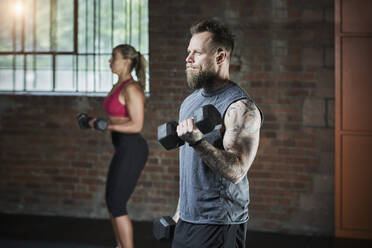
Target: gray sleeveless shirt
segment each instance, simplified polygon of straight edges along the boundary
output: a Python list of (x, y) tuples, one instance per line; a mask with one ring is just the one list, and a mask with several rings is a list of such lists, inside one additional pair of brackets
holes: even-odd
[[(247, 177), (242, 180), (238, 184), (234, 184), (210, 169), (186, 142), (179, 150), (180, 158), (180, 218), (185, 221), (193, 223), (204, 224), (237, 224), (246, 222), (248, 218), (249, 190), (249, 185)], [(180, 110), (179, 121), (191, 118), (195, 110), (207, 104), (213, 104), (223, 117), (228, 107), (233, 103), (242, 99), (247, 99), (253, 101), (245, 91), (233, 82), (230, 82), (224, 87), (213, 92), (207, 92), (203, 89), (196, 90), (183, 101)], [(218, 128), (213, 131), (205, 135), (205, 140), (219, 149), (223, 149), (222, 142), (222, 136)], [(263, 115), (260, 109), (262, 119)]]

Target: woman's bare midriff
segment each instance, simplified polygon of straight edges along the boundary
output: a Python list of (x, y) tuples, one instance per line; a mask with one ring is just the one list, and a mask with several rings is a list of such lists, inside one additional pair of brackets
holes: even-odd
[(109, 117), (111, 124), (123, 124), (129, 121), (130, 119), (127, 117), (119, 117), (109, 116)]

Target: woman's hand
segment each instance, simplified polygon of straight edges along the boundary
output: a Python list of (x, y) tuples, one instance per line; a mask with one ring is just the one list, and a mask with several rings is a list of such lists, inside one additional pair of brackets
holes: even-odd
[(93, 128), (94, 130), (94, 123), (97, 119), (96, 118), (92, 118), (88, 123), (92, 130)]

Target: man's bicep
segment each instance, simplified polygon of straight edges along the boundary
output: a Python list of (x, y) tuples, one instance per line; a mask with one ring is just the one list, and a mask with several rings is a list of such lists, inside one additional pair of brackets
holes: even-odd
[(223, 145), (225, 150), (228, 151), (234, 151), (234, 145), (236, 142), (236, 140), (239, 135), (240, 134), (243, 123), (239, 117), (241, 110), (239, 110), (239, 106), (235, 103), (234, 103), (229, 106), (229, 107), (226, 112), (224, 120), (224, 124), (225, 130), (223, 138)]
[(241, 145), (241, 151), (240, 158), (242, 162), (246, 168), (248, 170), (254, 159), (256, 155), (258, 149), (259, 143), (259, 131), (256, 131), (258, 132), (243, 135), (238, 138), (237, 143)]
[(223, 144), (226, 151), (229, 151), (237, 154), (238, 155), (242, 155), (253, 148), (258, 141), (260, 125), (261, 123), (261, 116), (259, 111), (255, 104), (247, 99), (244, 99), (231, 104), (226, 113), (224, 120), (225, 128), (225, 132), (223, 140)]

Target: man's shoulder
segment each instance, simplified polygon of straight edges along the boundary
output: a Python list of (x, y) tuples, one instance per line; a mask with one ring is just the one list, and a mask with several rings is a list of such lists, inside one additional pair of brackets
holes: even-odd
[(238, 91), (246, 93), (244, 94), (248, 94), (247, 92), (243, 87), (232, 81), (229, 82), (232, 84), (232, 87), (229, 88), (233, 91)]
[(194, 101), (196, 97), (200, 94), (200, 89), (196, 89), (198, 90), (195, 90), (187, 96), (186, 97), (183, 101), (181, 105), (181, 107), (186, 104), (190, 104), (189, 103)]

